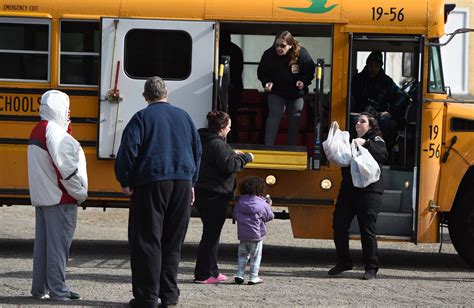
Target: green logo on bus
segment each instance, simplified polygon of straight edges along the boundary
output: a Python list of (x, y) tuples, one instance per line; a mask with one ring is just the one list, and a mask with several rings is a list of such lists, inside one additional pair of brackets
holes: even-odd
[(337, 4), (332, 5), (328, 7), (325, 7), (327, 2), (327, 0), (311, 0), (311, 4), (310, 6), (306, 8), (290, 7), (280, 7), (280, 8), (293, 11), (312, 14), (319, 14), (328, 12), (334, 9), (337, 5)]

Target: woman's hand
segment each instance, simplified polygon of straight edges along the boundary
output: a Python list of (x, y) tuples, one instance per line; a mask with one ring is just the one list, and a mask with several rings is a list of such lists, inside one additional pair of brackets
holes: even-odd
[(355, 140), (358, 144), (362, 146), (365, 145), (366, 141), (365, 139), (361, 138), (356, 138)]
[(273, 86), (273, 82), (267, 82), (265, 85), (264, 91), (265, 90), (267, 92), (271, 92)]
[(245, 154), (243, 151), (239, 150), (234, 150), (235, 153), (239, 155), (244, 154)]
[(304, 87), (304, 83), (302, 81), (298, 80), (296, 83), (296, 87), (300, 90), (302, 90)]

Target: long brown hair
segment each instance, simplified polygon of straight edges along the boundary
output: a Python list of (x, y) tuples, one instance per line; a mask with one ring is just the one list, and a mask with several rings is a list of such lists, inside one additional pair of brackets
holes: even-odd
[(369, 127), (370, 127), (368, 131), (369, 132), (373, 133), (378, 136), (382, 136), (383, 138), (378, 122), (372, 113), (366, 112), (362, 112), (359, 116), (365, 115), (366, 116), (367, 116), (369, 123)]
[(296, 64), (299, 58), (301, 50), (301, 46), (298, 41), (297, 41), (289, 31), (285, 30), (280, 32), (276, 35), (274, 42), (274, 44), (278, 38), (282, 39), (289, 45), (293, 47), (287, 52), (286, 56), (290, 65)]

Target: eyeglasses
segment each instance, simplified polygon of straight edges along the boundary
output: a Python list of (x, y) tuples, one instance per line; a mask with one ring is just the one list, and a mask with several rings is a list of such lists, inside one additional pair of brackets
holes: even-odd
[(289, 45), (285, 44), (279, 44), (275, 43), (274, 45), (277, 49), (278, 47), (281, 48), (285, 48)]

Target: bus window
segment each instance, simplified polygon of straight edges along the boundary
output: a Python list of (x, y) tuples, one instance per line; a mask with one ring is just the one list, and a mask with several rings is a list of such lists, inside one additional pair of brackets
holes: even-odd
[(99, 55), (100, 45), (99, 22), (91, 21), (77, 21), (63, 20), (61, 23), (61, 33), (60, 68), (60, 85), (80, 85), (97, 86), (99, 73)]
[(428, 92), (435, 93), (445, 93), (443, 76), (441, 58), (440, 50), (438, 46), (430, 46), (429, 67), (429, 81)]
[(50, 37), (51, 21), (46, 19), (7, 18), (0, 18), (0, 79), (4, 80), (35, 81), (49, 81)]
[(184, 31), (172, 30), (174, 31), (166, 30), (134, 29), (125, 34), (125, 72), (132, 78), (146, 78), (152, 76), (159, 76), (165, 79), (180, 80), (186, 79), (191, 74), (191, 62), (192, 40), (189, 34)]

